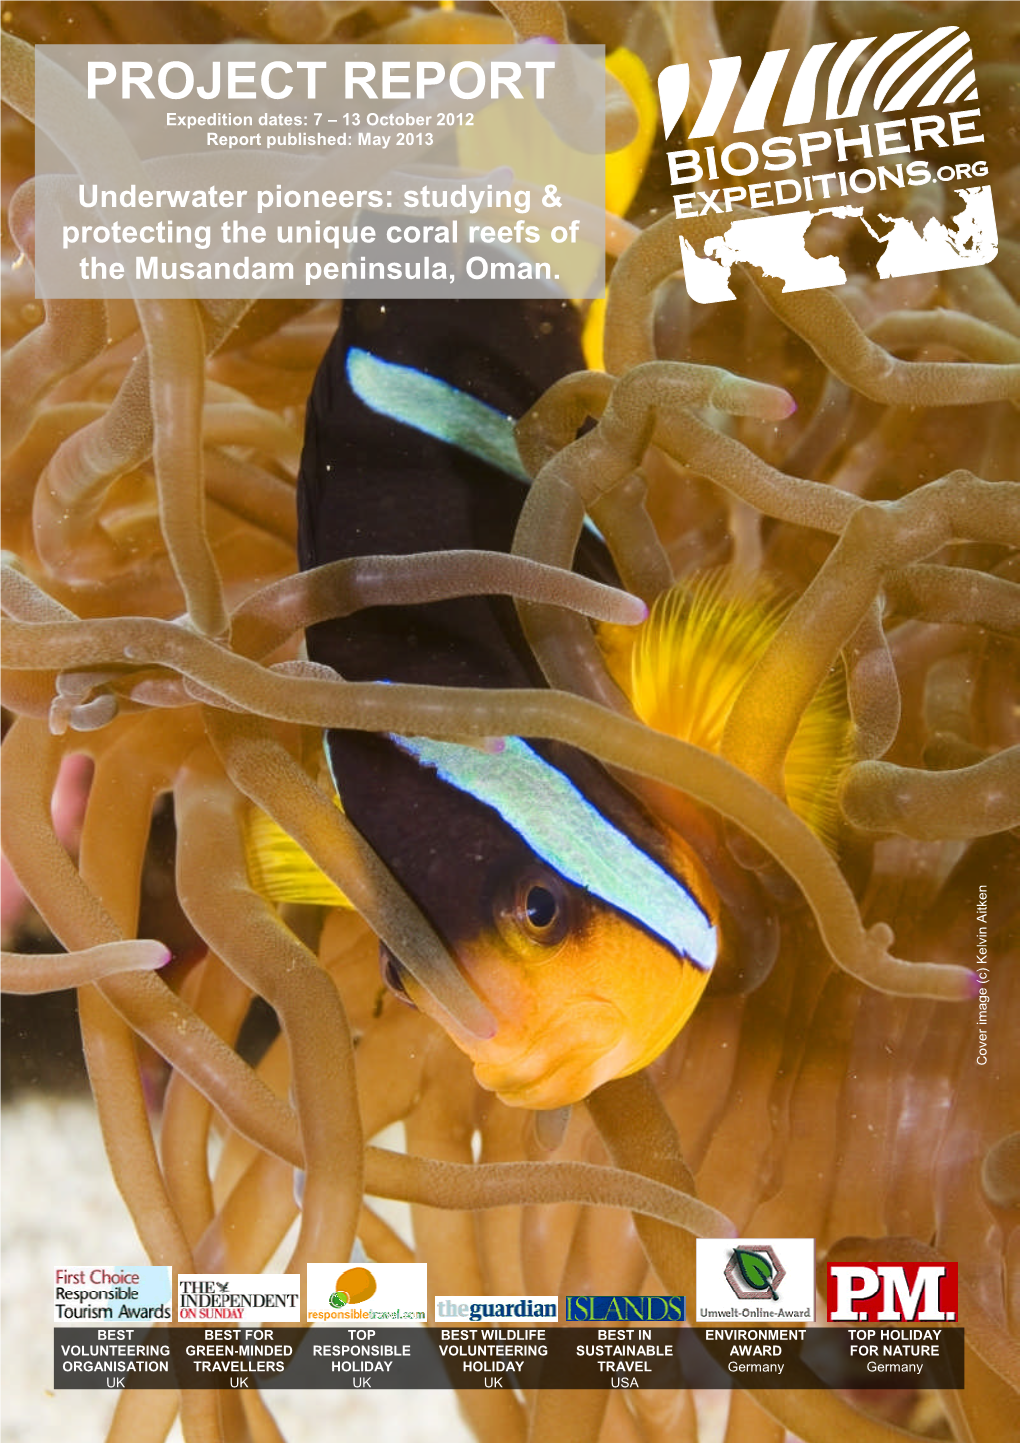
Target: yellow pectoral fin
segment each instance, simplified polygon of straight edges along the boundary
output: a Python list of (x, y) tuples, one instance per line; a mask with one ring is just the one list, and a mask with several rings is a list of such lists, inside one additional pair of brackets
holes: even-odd
[(245, 847), (249, 878), (254, 889), (273, 902), (293, 902), (327, 906), (351, 908), (352, 904), (343, 892), (313, 861), (292, 837), (264, 812), (253, 806), (248, 811), (245, 826)]

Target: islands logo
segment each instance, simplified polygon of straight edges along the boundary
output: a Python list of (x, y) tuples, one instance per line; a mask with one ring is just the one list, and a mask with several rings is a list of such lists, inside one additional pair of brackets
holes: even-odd
[(954, 1262), (856, 1262), (827, 1264), (827, 1321), (847, 1324), (952, 1323), (958, 1318), (958, 1264)]
[(427, 1267), (425, 1263), (371, 1264), (349, 1263), (308, 1264), (306, 1270), (306, 1323), (324, 1322), (341, 1325), (406, 1326), (413, 1322), (427, 1322)]
[(696, 1239), (696, 1322), (762, 1323), (768, 1321), (802, 1323), (815, 1320), (814, 1240), (809, 1238)]
[[(691, 299), (703, 304), (735, 298), (729, 283), (734, 263), (745, 262), (782, 281), (785, 293), (845, 284), (847, 277), (835, 252), (864, 242), (879, 278), (891, 278), (986, 265), (997, 255), (998, 242), (991, 190), (981, 148), (985, 139), (970, 40), (967, 31), (918, 15), (919, 29), (812, 46), (798, 63), (787, 49), (766, 51), (752, 75), (738, 56), (713, 59), (709, 89), (686, 134), (686, 148), (667, 151), (676, 218), (717, 217), (700, 249), (680, 232), (684, 279)], [(667, 144), (687, 107), (691, 92), (690, 65), (681, 62), (664, 68), (657, 83)]]
[(577, 1323), (606, 1322), (616, 1324), (679, 1323), (686, 1321), (686, 1298), (681, 1295), (567, 1295), (565, 1299), (565, 1321)]

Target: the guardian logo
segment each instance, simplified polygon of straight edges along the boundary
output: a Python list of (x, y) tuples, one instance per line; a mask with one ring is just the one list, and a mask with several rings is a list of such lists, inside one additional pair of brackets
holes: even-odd
[(958, 1306), (958, 1264), (949, 1262), (931, 1263), (860, 1262), (827, 1264), (827, 1305), (829, 1322), (850, 1324), (867, 1322), (880, 1324), (956, 1322)]
[(527, 1296), (464, 1296), (436, 1295), (434, 1313), (436, 1323), (445, 1324), (452, 1322), (498, 1322), (503, 1325), (512, 1323), (557, 1322), (559, 1298), (555, 1295)]
[[(742, 65), (739, 56), (711, 60), (711, 84), (687, 134), (688, 148), (667, 152), (677, 219), (775, 209), (785, 213), (737, 219), (706, 241), (702, 254), (681, 234), (685, 279), (692, 298), (703, 303), (734, 298), (728, 283), (733, 263), (744, 260), (783, 280), (787, 292), (846, 282), (838, 257), (810, 255), (804, 239), (811, 222), (820, 215), (862, 227), (883, 247), (875, 269), (882, 278), (988, 264), (998, 250), (990, 187), (973, 183), (987, 178), (987, 165), (978, 154), (960, 150), (984, 140), (969, 36), (953, 25), (925, 33), (916, 30), (893, 35), (878, 45), (876, 37), (859, 38), (837, 48), (835, 42), (813, 46), (798, 65), (791, 65), (789, 49), (766, 52), (721, 143), (714, 139), (736, 94)], [(677, 63), (659, 76), (660, 105), (666, 139), (674, 133), (690, 97), (690, 66)], [(920, 229), (903, 204), (913, 188), (937, 185)]]

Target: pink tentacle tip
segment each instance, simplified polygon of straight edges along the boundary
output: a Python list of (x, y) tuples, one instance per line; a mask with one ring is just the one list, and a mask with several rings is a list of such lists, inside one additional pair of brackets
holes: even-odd
[(973, 1000), (980, 996), (983, 984), (977, 972), (969, 971), (967, 981), (967, 991), (966, 995), (968, 1000)]
[(759, 420), (777, 422), (787, 419), (798, 410), (795, 398), (784, 388), (767, 383), (755, 383), (755, 393), (756, 409), (750, 413), (756, 415)]
[(506, 737), (489, 737), (484, 739), (483, 748), (486, 754), (495, 755), (500, 755), (506, 750)]
[(498, 1022), (479, 997), (475, 995), (465, 1006), (457, 1005), (456, 1010), (444, 1008), (453, 1022), (459, 1029), (465, 1029), (474, 1037), (482, 1041), (492, 1041), (498, 1030)]
[(650, 613), (650, 608), (641, 598), (630, 595), (627, 599), (627, 607), (628, 613), (625, 624), (632, 625), (639, 625), (646, 621)]

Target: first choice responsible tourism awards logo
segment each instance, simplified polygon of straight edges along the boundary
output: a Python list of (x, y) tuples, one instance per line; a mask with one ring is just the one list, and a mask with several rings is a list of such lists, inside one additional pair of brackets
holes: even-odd
[[(721, 124), (742, 75), (740, 56), (711, 60), (712, 81), (681, 149), (667, 152), (676, 218), (724, 217), (700, 251), (680, 232), (684, 278), (690, 298), (703, 304), (735, 298), (729, 280), (734, 263), (746, 262), (783, 281), (785, 293), (845, 284), (847, 277), (835, 254), (811, 254), (805, 240), (813, 221), (863, 228), (879, 251), (874, 271), (883, 279), (985, 265), (997, 255), (998, 239), (986, 162), (972, 148), (985, 140), (968, 33), (953, 26), (896, 33), (880, 43), (877, 37), (814, 45), (797, 65), (785, 49), (765, 52), (730, 128)], [(690, 66), (683, 62), (663, 69), (657, 82), (666, 141), (678, 126), (691, 92)]]
[(138, 1325), (171, 1320), (172, 1279), (169, 1265), (79, 1265), (59, 1266), (54, 1268), (54, 1324), (59, 1326), (113, 1323)]
[(814, 1240), (809, 1238), (751, 1239), (696, 1239), (696, 1322), (762, 1323), (767, 1322), (801, 1324), (815, 1320)]

